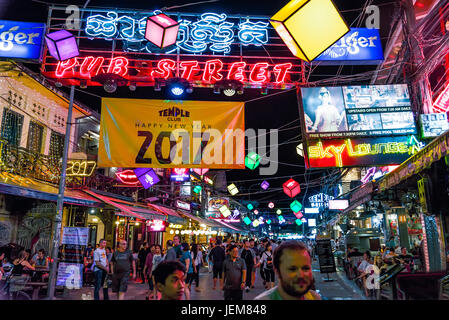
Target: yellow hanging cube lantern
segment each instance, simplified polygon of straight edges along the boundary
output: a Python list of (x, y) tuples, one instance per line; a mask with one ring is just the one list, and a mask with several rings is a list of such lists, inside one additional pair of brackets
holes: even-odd
[(339, 12), (332, 0), (292, 0), (271, 18), (270, 22), (294, 56), (308, 62), (312, 61), (346, 34), (350, 29)]

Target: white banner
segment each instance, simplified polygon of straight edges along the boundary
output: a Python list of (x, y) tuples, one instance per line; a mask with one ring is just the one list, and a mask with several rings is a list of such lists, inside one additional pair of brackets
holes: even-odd
[(89, 232), (89, 228), (73, 227), (64, 227), (63, 232), (62, 240), (62, 244), (78, 245), (83, 246), (87, 246), (88, 242)]

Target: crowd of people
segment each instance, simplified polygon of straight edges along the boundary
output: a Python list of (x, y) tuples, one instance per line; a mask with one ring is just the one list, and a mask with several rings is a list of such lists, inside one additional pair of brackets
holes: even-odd
[(364, 291), (367, 297), (373, 296), (373, 286), (367, 285), (368, 277), (372, 274), (376, 274), (379, 278), (386, 273), (391, 267), (399, 265), (403, 266), (403, 272), (413, 272), (422, 268), (423, 260), (422, 237), (419, 237), (418, 241), (410, 252), (407, 248), (397, 245), (394, 237), (390, 237), (386, 244), (381, 246), (380, 250), (372, 252), (372, 251), (359, 252), (358, 248), (354, 247), (348, 247), (347, 249), (344, 267), (347, 275), (349, 279), (353, 279)]

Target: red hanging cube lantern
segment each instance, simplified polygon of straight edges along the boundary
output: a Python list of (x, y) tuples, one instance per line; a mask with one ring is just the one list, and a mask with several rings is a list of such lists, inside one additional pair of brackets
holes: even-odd
[(162, 13), (156, 15), (148, 17), (146, 27), (145, 35), (145, 39), (146, 39), (161, 49), (176, 44), (177, 36), (179, 28), (179, 23), (166, 15)]
[(283, 189), (286, 194), (290, 197), (292, 198), (299, 194), (301, 190), (300, 188), (300, 184), (294, 180), (292, 179), (290, 179), (283, 184)]
[(300, 212), (297, 212), (293, 214), (298, 218), (296, 219), (301, 219), (303, 216), (304, 215)]

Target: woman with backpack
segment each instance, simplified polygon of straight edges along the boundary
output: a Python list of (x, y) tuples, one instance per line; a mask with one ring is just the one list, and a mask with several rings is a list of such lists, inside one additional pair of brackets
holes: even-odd
[(261, 260), (261, 266), (263, 266), (266, 284), (265, 287), (266, 289), (270, 289), (274, 287), (275, 277), (274, 269), (273, 264), (273, 257), (272, 246), (270, 242), (268, 242), (266, 246), (266, 250), (262, 253)]

